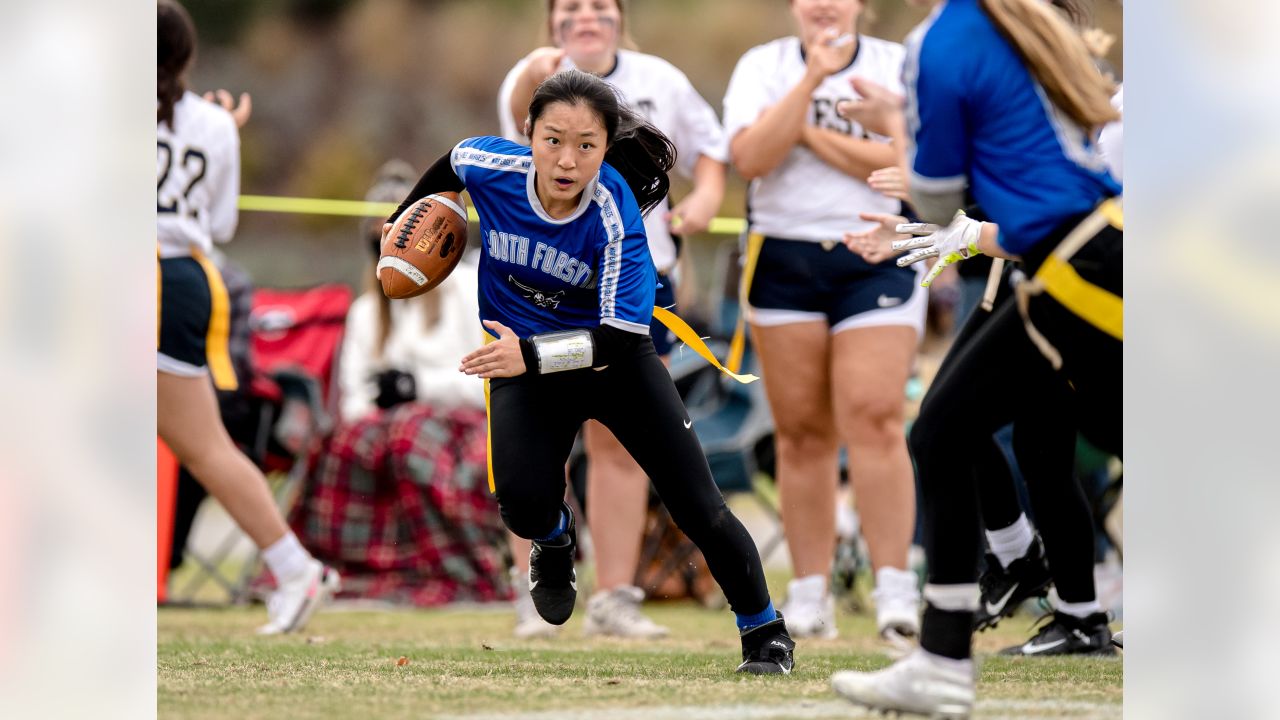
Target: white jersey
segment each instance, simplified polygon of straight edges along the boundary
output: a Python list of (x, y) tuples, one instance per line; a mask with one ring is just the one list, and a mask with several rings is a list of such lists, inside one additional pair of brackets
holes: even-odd
[[(796, 144), (778, 167), (749, 185), (749, 218), (752, 231), (784, 238), (815, 241), (840, 240), (845, 232), (867, 231), (875, 224), (858, 219), (858, 212), (898, 213), (900, 202), (870, 189), (866, 183), (829, 165), (808, 149)], [(785, 37), (750, 49), (738, 60), (723, 101), (726, 144), (740, 131), (756, 122), (762, 111), (777, 104), (804, 76), (806, 65), (799, 37)], [(859, 75), (902, 94), (903, 46), (885, 40), (859, 35), (857, 51), (850, 65), (824, 79), (812, 96), (806, 123), (857, 137), (889, 142), (887, 137), (867, 133), (859, 124), (836, 115), (836, 102), (855, 98), (849, 79)]]
[[(713, 109), (692, 85), (685, 74), (668, 62), (658, 57), (624, 49), (618, 51), (614, 70), (601, 78), (618, 90), (629, 106), (670, 138), (677, 150), (677, 171), (689, 178), (700, 154), (723, 163), (727, 158), (722, 127)], [(651, 254), (657, 269), (668, 272), (676, 262), (676, 250), (665, 218), (671, 206), (665, 197), (645, 218), (645, 227)], [(498, 93), (498, 113), (503, 137), (527, 145), (529, 141), (510, 113), (510, 100), (518, 77), (528, 63), (522, 58), (508, 74)], [(566, 57), (559, 69), (569, 69), (576, 66)]]
[(240, 164), (238, 131), (233, 118), (225, 109), (204, 100), (192, 92), (187, 92), (174, 106), (173, 126), (163, 122), (157, 125), (157, 229), (160, 257), (188, 257), (193, 247), (206, 254), (212, 249), (212, 241), (225, 242), (231, 238), (237, 225)]

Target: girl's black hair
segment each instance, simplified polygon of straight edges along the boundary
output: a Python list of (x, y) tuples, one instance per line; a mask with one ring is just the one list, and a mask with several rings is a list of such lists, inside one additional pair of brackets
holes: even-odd
[(174, 106), (186, 91), (184, 73), (195, 53), (196, 41), (194, 25), (187, 11), (174, 0), (158, 0), (158, 123), (167, 123), (172, 129)]
[(627, 106), (612, 87), (594, 75), (577, 70), (566, 70), (554, 74), (541, 83), (534, 93), (529, 110), (530, 129), (536, 123), (548, 105), (557, 102), (586, 105), (600, 117), (607, 134), (605, 160), (620, 173), (635, 196), (642, 213), (646, 214), (668, 194), (670, 182), (667, 174), (676, 162), (676, 149), (668, 138)]

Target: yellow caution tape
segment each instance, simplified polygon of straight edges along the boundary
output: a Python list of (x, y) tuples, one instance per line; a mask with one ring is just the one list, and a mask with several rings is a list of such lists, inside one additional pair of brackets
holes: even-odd
[[(250, 195), (240, 195), (238, 205), (240, 210), (248, 212), (263, 212), (360, 217), (387, 217), (398, 208), (398, 203), (369, 202), (365, 201)], [(746, 221), (741, 218), (716, 217), (709, 224), (708, 233), (739, 235), (746, 227)], [(470, 222), (478, 222), (478, 216), (474, 208), (469, 206), (468, 213)]]

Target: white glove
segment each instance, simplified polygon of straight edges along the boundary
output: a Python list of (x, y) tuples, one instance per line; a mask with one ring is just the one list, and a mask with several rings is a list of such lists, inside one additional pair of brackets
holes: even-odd
[(896, 225), (895, 232), (916, 236), (908, 239), (893, 242), (891, 246), (893, 251), (915, 250), (897, 260), (898, 267), (905, 267), (924, 259), (937, 256), (939, 259), (921, 285), (926, 288), (947, 266), (982, 253), (978, 247), (982, 222), (968, 218), (963, 211), (959, 209), (949, 225), (945, 227), (928, 223), (909, 223)]

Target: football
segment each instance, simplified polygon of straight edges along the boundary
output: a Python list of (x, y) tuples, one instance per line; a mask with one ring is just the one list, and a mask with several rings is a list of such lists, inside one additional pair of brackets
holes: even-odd
[(377, 272), (384, 294), (391, 299), (402, 299), (424, 294), (440, 284), (455, 268), (462, 256), (467, 240), (467, 213), (460, 195), (454, 191), (425, 196), (409, 206), (395, 221), (391, 230), (383, 240)]

